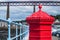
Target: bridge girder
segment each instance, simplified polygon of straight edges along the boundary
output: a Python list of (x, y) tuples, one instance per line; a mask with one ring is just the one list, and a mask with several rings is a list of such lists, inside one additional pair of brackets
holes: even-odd
[(42, 4), (44, 6), (60, 6), (60, 1), (12, 1), (8, 2), (0, 2), (0, 6), (7, 6), (7, 11), (6, 18), (7, 20), (10, 16), (9, 15), (9, 7), (12, 6), (34, 6), (33, 8), (33, 12), (35, 12), (35, 6), (39, 6), (38, 5)]
[(42, 4), (44, 6), (60, 6), (60, 1), (12, 1), (8, 2), (0, 2), (0, 6), (7, 6), (9, 4), (11, 6), (35, 6), (33, 5), (38, 6), (40, 4)]

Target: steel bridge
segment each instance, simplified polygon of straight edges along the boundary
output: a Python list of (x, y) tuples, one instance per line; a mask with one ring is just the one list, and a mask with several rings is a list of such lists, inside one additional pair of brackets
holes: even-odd
[(60, 6), (60, 1), (11, 1), (13, 2), (9, 1), (11, 2), (0, 2), (0, 6), (8, 6), (6, 5), (14, 6), (39, 6), (37, 5), (42, 4), (44, 6)]
[(9, 7), (12, 6), (34, 6), (33, 8), (33, 12), (35, 12), (35, 6), (38, 6), (40, 4), (42, 4), (44, 6), (60, 6), (60, 1), (10, 1), (8, 2), (0, 2), (0, 6), (7, 6), (7, 15), (6, 19), (10, 18), (9, 17)]

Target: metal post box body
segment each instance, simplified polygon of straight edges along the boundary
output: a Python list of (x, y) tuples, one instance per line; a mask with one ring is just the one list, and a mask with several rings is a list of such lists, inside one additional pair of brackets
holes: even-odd
[(39, 7), (39, 11), (38, 11), (34, 13), (28, 17), (27, 16), (26, 20), (29, 25), (29, 31), (30, 29), (29, 34), (29, 40), (52, 40), (51, 37), (52, 37), (51, 30), (52, 27), (51, 26), (54, 20), (54, 18), (49, 15), (45, 12), (41, 10), (42, 6), (41, 8), (41, 4)]

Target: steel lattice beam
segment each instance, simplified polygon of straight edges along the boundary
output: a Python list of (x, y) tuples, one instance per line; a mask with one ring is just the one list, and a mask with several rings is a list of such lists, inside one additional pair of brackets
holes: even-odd
[(44, 6), (60, 6), (60, 1), (11, 1), (13, 2), (9, 1), (11, 2), (0, 2), (0, 6), (7, 6), (7, 12), (6, 19), (10, 18), (9, 17), (9, 7), (12, 6), (34, 6), (34, 10), (33, 8), (34, 11), (32, 12), (35, 12), (35, 6), (37, 6), (41, 4)]
[(36, 6), (40, 4), (42, 4), (44, 6), (60, 6), (60, 1), (12, 1), (12, 2), (0, 2), (0, 6), (7, 6), (8, 4), (9, 3), (10, 6), (31, 6), (35, 5)]

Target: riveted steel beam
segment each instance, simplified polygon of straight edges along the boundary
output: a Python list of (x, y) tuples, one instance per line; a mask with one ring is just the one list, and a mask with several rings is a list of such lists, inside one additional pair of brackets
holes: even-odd
[(38, 6), (40, 4), (42, 4), (44, 6), (60, 6), (60, 1), (11, 1), (9, 2), (0, 2), (0, 6), (7, 6), (8, 4), (6, 3), (9, 3), (10, 6), (35, 6), (33, 5)]

